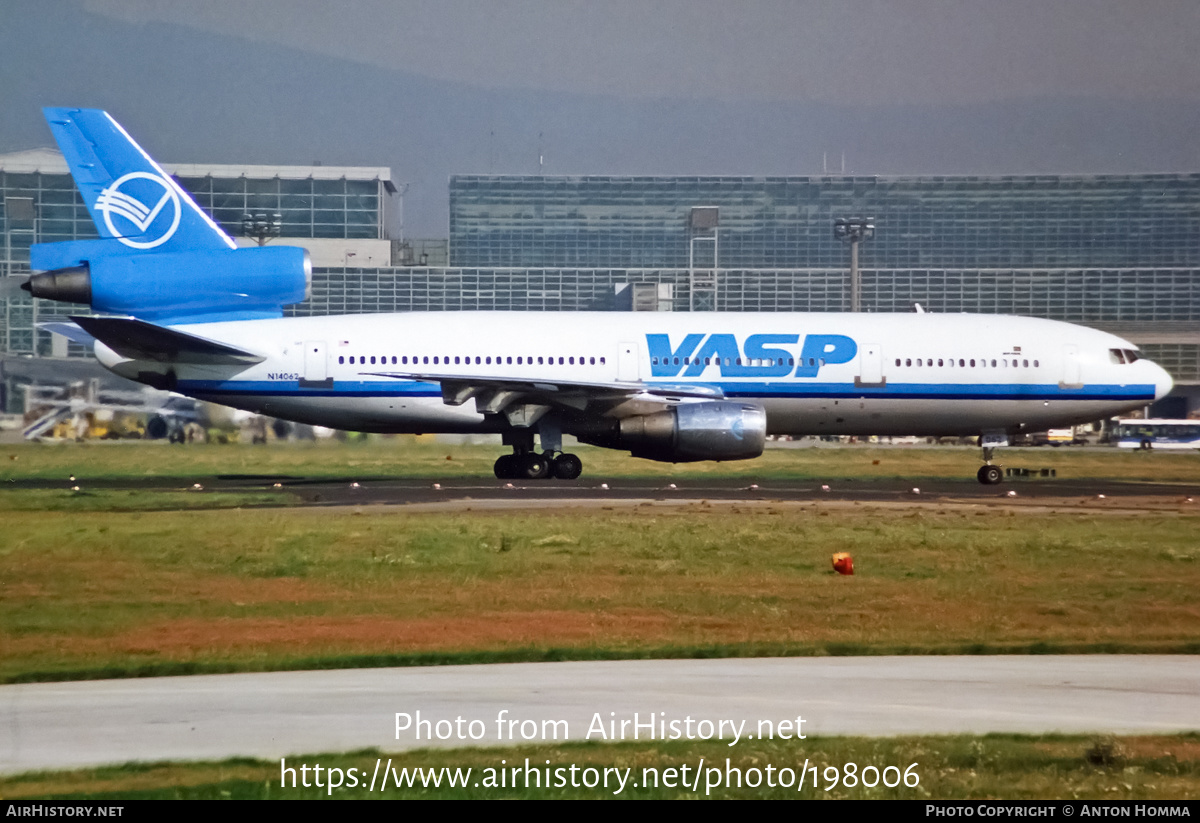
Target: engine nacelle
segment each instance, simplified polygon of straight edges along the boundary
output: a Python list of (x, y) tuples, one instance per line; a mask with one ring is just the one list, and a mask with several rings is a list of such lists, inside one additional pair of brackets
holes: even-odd
[(766, 433), (766, 412), (761, 406), (724, 401), (706, 401), (680, 404), (664, 411), (621, 419), (615, 430), (598, 436), (579, 436), (582, 441), (612, 448), (629, 449), (633, 456), (666, 462), (683, 462), (750, 459), (760, 456), (764, 449)]
[(87, 304), (97, 311), (129, 315), (153, 321), (198, 320), (209, 315), (221, 315), (223, 319), (281, 316), (282, 306), (302, 302), (310, 291), (311, 263), (306, 249), (285, 246), (167, 253), (112, 254), (113, 240), (101, 240), (34, 245), (30, 263), (36, 268), (50, 269), (32, 276), (25, 287), (34, 297)]

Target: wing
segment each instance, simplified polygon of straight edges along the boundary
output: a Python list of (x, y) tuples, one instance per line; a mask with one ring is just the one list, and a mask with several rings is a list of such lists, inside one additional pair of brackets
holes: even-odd
[(592, 415), (617, 418), (661, 410), (677, 403), (695, 399), (722, 400), (725, 394), (717, 387), (703, 384), (649, 384), (639, 381), (595, 382), (472, 375), (458, 375), (417, 372), (373, 372), (371, 376), (440, 384), (444, 402), (449, 405), (461, 405), (474, 397), (479, 412), (485, 414), (505, 414), (513, 425), (528, 425), (551, 409), (556, 407)]

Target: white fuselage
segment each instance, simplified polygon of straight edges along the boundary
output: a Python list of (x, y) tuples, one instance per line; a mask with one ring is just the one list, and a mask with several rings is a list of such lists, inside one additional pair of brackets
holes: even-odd
[[(190, 365), (128, 360), (97, 342), (96, 356), (114, 372), (136, 378), (140, 371), (172, 369), (179, 393), (290, 420), (350, 430), (381, 432), (469, 432), (502, 430), (503, 419), (479, 412), (472, 398), (458, 405), (446, 404), (438, 381), (413, 379), (414, 375), (530, 381), (567, 381), (596, 389), (608, 384), (710, 388), (728, 398), (763, 406), (770, 434), (955, 435), (1042, 430), (1106, 417), (1144, 406), (1171, 390), (1171, 378), (1156, 364), (1115, 354), (1136, 347), (1112, 334), (1056, 321), (991, 315), (781, 313), (437, 312), (271, 319), (177, 326), (182, 331), (257, 353), (266, 359), (254, 366)], [(632, 408), (620, 405), (601, 413), (619, 416)]]

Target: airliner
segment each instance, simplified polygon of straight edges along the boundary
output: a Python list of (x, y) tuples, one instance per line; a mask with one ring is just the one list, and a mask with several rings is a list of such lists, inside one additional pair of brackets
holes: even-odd
[(36, 297), (86, 304), (96, 313), (49, 327), (92, 348), (98, 361), (114, 373), (153, 387), (292, 421), (368, 433), (494, 433), (512, 450), (495, 460), (498, 479), (577, 479), (584, 468), (579, 457), (563, 451), (563, 436), (653, 460), (673, 462), (740, 460), (760, 456), (769, 435), (908, 435), (978, 437), (985, 459), (977, 480), (991, 485), (1004, 479), (993, 452), (1013, 435), (1095, 420), (1143, 407), (1171, 391), (1173, 379), (1129, 341), (1098, 330), (1045, 319), (987, 315), (820, 313), (432, 312), (284, 318), (284, 307), (307, 299), (312, 269), (306, 250), (282, 245), (241, 249), (108, 113), (99, 110), (50, 108), (45, 113), (101, 239), (34, 245), (26, 290)]

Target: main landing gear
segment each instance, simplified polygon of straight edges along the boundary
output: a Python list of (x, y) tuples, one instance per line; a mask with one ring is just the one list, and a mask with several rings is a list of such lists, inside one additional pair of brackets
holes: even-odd
[(494, 475), (500, 479), (544, 479), (551, 478), (569, 480), (577, 479), (582, 474), (582, 461), (575, 454), (561, 453), (555, 455), (550, 452), (540, 454), (531, 451), (500, 456), (494, 464)]
[(995, 450), (991, 447), (983, 447), (983, 458), (986, 464), (981, 467), (977, 473), (977, 478), (980, 483), (986, 485), (996, 485), (1001, 483), (1004, 477), (1002, 467), (992, 464)]
[(554, 416), (547, 416), (540, 421), (536, 431), (540, 438), (543, 451), (539, 455), (534, 446), (534, 428), (513, 429), (503, 434), (503, 443), (513, 447), (513, 454), (504, 455), (497, 459), (494, 466), (495, 476), (500, 479), (534, 480), (551, 478), (569, 480), (577, 479), (582, 473), (582, 461), (576, 455), (562, 452), (562, 427)]

